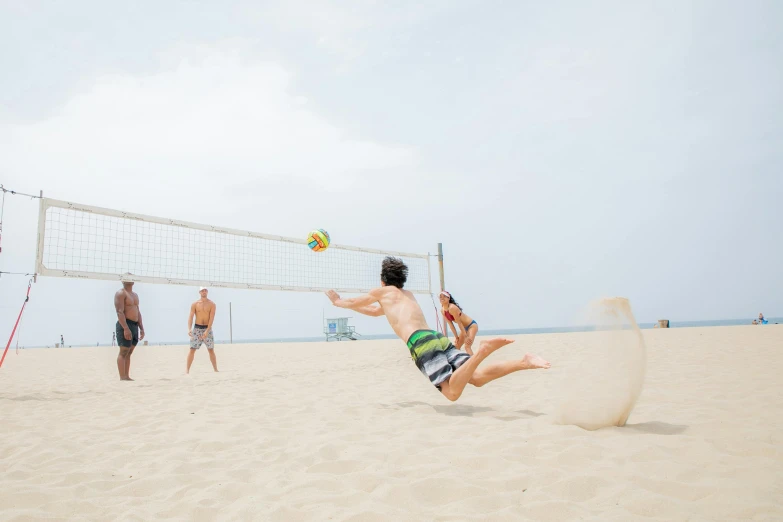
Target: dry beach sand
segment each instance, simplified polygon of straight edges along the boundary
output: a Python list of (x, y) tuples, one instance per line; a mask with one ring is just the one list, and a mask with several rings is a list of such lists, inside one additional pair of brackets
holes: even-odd
[(217, 346), (221, 374), (212, 374), (205, 349), (199, 351), (190, 377), (183, 376), (187, 347), (139, 347), (133, 357), (132, 383), (118, 382), (115, 349), (101, 348), (27, 350), (9, 354), (0, 375), (0, 521), (45, 520), (353, 520), (357, 521), (452, 520), (620, 520), (783, 520), (783, 328), (769, 325), (643, 331), (647, 351), (644, 387), (626, 425), (593, 431), (556, 423), (580, 368), (588, 366), (594, 376), (604, 363), (591, 365), (588, 351), (601, 332), (516, 336), (516, 342), (492, 355), (490, 361), (520, 357), (528, 350), (552, 361), (552, 370), (520, 372), (480, 389), (470, 387), (457, 404), (446, 401), (415, 368), (400, 341)]

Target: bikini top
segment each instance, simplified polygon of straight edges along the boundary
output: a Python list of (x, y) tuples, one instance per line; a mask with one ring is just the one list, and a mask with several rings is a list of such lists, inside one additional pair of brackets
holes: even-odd
[(448, 310), (444, 310), (444, 314), (447, 320), (448, 319), (450, 321), (455, 321), (455, 319), (452, 315)]

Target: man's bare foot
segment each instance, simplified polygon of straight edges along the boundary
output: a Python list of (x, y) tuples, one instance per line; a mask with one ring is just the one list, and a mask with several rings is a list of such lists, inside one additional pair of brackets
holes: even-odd
[(134, 380), (128, 377), (124, 377), (119, 380), (124, 381), (132, 381)]
[(533, 354), (526, 354), (522, 360), (523, 369), (549, 369), (552, 364), (541, 357)]
[(510, 344), (515, 341), (511, 339), (501, 338), (495, 338), (493, 339), (481, 341), (479, 349), (475, 354), (479, 356), (485, 357), (504, 346)]

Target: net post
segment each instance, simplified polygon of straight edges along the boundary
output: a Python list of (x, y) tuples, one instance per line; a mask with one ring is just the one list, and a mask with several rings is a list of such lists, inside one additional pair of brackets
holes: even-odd
[(442, 243), (438, 243), (438, 257), (439, 267), (440, 287), (441, 291), (445, 291), (444, 276), (443, 252)]
[(232, 309), (232, 304), (230, 301), (229, 305), (229, 309), (230, 327), (230, 344), (233, 344), (233, 330)]
[(43, 198), (41, 189), (40, 193), (41, 197), (39, 200), (39, 207), (38, 230), (37, 236), (36, 257), (35, 268), (33, 271), (34, 274), (42, 274), (45, 231), (45, 224), (46, 212), (45, 201)]

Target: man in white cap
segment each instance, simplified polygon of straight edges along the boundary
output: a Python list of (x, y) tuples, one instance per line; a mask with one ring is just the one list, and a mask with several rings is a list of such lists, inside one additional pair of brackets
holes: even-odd
[(132, 381), (129, 374), (131, 355), (139, 341), (143, 339), (145, 334), (139, 304), (139, 297), (133, 290), (133, 282), (129, 273), (122, 277), (123, 288), (115, 293), (114, 302), (118, 320), (116, 324), (116, 335), (119, 351), (117, 362), (120, 380), (125, 381)]
[[(194, 359), (195, 353), (201, 346), (202, 344), (206, 344), (212, 365), (215, 372), (218, 372), (216, 357), (214, 351), (214, 340), (212, 328), (216, 311), (216, 304), (207, 298), (208, 290), (204, 287), (200, 287), (199, 291), (201, 298), (193, 303), (191, 307), (188, 322), (188, 334), (190, 338), (190, 349), (187, 360), (187, 367), (186, 372), (188, 374)], [(195, 328), (192, 324), (195, 315)]]

